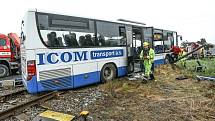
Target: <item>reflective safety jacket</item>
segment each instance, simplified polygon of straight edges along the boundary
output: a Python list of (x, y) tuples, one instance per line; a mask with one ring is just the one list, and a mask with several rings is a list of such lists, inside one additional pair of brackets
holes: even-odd
[(148, 61), (153, 62), (154, 61), (155, 53), (153, 49), (151, 47), (147, 53), (146, 55), (143, 49), (140, 54), (140, 59), (145, 60), (150, 60)]
[[(179, 58), (180, 58), (187, 54), (185, 51), (181, 51), (179, 54)], [(187, 58), (185, 56), (184, 58), (179, 61), (185, 61)]]

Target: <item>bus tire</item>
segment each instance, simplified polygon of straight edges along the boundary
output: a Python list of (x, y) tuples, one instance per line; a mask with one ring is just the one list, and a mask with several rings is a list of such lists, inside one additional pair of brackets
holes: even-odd
[(170, 64), (171, 62), (171, 56), (170, 55), (166, 55), (164, 62), (165, 60), (165, 64)]
[(0, 64), (0, 78), (3, 77), (5, 77), (9, 75), (9, 69), (6, 65)]
[(101, 72), (101, 83), (105, 83), (114, 79), (115, 77), (116, 79), (116, 68), (114, 64), (108, 63), (110, 64), (105, 64), (102, 69)]
[(133, 62), (129, 62), (128, 64), (127, 71), (128, 69), (128, 73), (130, 73), (134, 72), (134, 63)]

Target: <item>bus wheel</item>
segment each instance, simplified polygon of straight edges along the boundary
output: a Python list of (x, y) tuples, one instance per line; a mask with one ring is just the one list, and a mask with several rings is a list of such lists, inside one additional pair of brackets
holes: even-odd
[(4, 77), (9, 75), (9, 70), (7, 66), (6, 65), (0, 64), (0, 77)]
[(165, 60), (165, 64), (169, 64), (171, 60), (169, 59), (171, 59), (170, 55), (168, 55), (166, 56), (164, 62)]
[(128, 69), (128, 73), (130, 73), (134, 72), (134, 63), (133, 62), (129, 62), (128, 67), (127, 71)]
[(108, 81), (113, 80), (116, 76), (116, 67), (112, 64), (105, 64), (102, 69), (101, 72), (101, 81), (102, 83), (106, 83)]

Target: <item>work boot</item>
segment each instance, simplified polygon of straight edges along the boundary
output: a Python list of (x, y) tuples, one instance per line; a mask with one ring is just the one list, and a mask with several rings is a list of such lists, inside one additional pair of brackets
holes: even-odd
[(153, 74), (150, 74), (150, 76), (149, 80), (155, 80), (155, 78)]
[(143, 79), (142, 82), (144, 84), (146, 84), (148, 81), (148, 77), (145, 76), (141, 78)]

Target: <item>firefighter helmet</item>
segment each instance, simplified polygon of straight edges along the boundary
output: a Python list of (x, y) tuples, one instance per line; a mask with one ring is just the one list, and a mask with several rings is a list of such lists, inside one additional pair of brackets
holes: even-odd
[(143, 45), (144, 46), (149, 46), (149, 43), (148, 42), (144, 42)]

